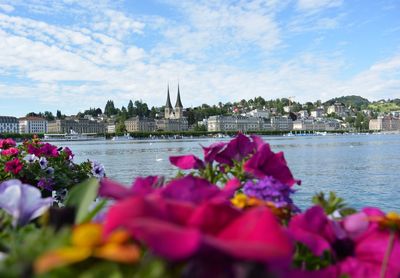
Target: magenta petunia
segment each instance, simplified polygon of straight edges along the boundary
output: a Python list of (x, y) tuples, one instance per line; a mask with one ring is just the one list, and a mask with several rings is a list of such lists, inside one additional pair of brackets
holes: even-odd
[(5, 150), (11, 147), (15, 147), (16, 146), (16, 142), (12, 139), (10, 138), (6, 138), (8, 139), (0, 139), (0, 149)]
[(152, 252), (169, 260), (180, 260), (192, 258), (197, 255), (202, 256), (207, 256), (217, 251), (234, 258), (267, 263), (276, 260), (289, 260), (293, 247), (292, 243), (285, 231), (281, 227), (274, 216), (266, 207), (243, 211), (236, 210), (228, 204), (214, 201), (204, 202), (200, 205), (196, 206), (185, 201), (166, 199), (161, 196), (147, 195), (148, 196), (130, 198), (117, 203), (110, 209), (105, 220), (105, 233), (107, 234), (120, 227), (127, 229), (133, 237), (148, 246)]
[(27, 147), (27, 150), (29, 154), (34, 154), (34, 155), (39, 157), (42, 153), (41, 152), (40, 147), (36, 146), (38, 145), (29, 144)]
[(203, 161), (199, 158), (193, 155), (185, 155), (181, 156), (170, 156), (169, 159), (171, 163), (179, 168), (184, 170), (193, 169), (203, 169), (205, 166)]
[(307, 210), (305, 213), (296, 215), (292, 218), (289, 224), (289, 230), (291, 234), (295, 240), (304, 244), (316, 255), (319, 256), (326, 250), (332, 250), (331, 245), (336, 239), (335, 231), (333, 222), (329, 219), (327, 217), (322, 207), (318, 206), (315, 206)]
[(59, 156), (58, 150), (57, 146), (52, 145), (48, 143), (46, 143), (40, 147), (40, 154), (46, 156), (51, 157), (55, 157)]
[(227, 144), (228, 143), (222, 142), (216, 142), (218, 143), (214, 143), (207, 147), (203, 147), (204, 158), (205, 162), (210, 163), (211, 163), (216, 160), (216, 157), (226, 148)]
[(12, 159), (12, 160), (5, 163), (5, 172), (10, 172), (16, 175), (23, 169), (23, 163), (17, 158)]
[(130, 188), (120, 184), (108, 178), (103, 178), (100, 182), (99, 195), (102, 197), (111, 198), (117, 200), (128, 198), (134, 196), (141, 196), (146, 195), (155, 191), (156, 187), (159, 187), (162, 182), (163, 178), (156, 176), (150, 176), (146, 177), (137, 177), (135, 181)]
[(73, 160), (74, 155), (75, 154), (73, 154), (71, 149), (67, 147), (66, 146), (63, 150), (63, 151), (65, 154), (67, 159), (71, 160), (72, 158)]
[[(316, 255), (320, 256), (326, 250), (332, 252), (337, 263), (321, 271), (321, 276), (326, 276), (322, 273), (337, 273), (337, 276), (364, 277), (377, 277), (382, 276), (382, 266), (388, 249), (392, 231), (388, 228), (380, 227), (378, 223), (369, 220), (377, 216), (382, 217), (385, 215), (380, 210), (373, 208), (365, 208), (359, 213), (348, 216), (338, 222), (328, 219), (321, 207), (316, 206), (311, 208), (304, 213), (294, 216), (289, 224), (289, 229), (290, 233), (295, 240), (305, 244)], [(387, 268), (385, 277), (399, 277), (400, 273), (400, 239), (398, 232), (394, 232), (392, 245), (390, 249), (390, 256), (387, 257)]]
[(286, 161), (282, 152), (276, 153), (272, 152), (270, 148), (269, 144), (266, 143), (260, 147), (260, 148), (249, 160), (245, 162), (244, 166), (244, 170), (252, 174), (258, 178), (262, 178), (267, 176), (271, 176), (283, 183), (291, 186), (296, 183), (300, 185), (301, 181), (294, 179), (290, 170), (287, 165)]
[(173, 180), (163, 188), (160, 193), (165, 198), (196, 203), (200, 203), (218, 195), (221, 191), (217, 186), (204, 179), (189, 175), (178, 179)]
[(11, 147), (7, 149), (1, 151), (1, 155), (8, 156), (14, 156), (18, 155), (19, 151), (18, 149), (14, 147)]
[(213, 145), (208, 148), (203, 148), (205, 153), (205, 160), (214, 160), (220, 163), (229, 165), (233, 167), (234, 161), (242, 161), (242, 160), (255, 152), (257, 145), (250, 138), (246, 136), (241, 133), (239, 133), (236, 137), (226, 144), (225, 145), (221, 144), (217, 144)]

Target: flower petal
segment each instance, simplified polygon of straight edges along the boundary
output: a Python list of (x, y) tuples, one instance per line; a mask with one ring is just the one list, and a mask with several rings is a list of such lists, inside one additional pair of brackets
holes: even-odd
[(36, 274), (43, 274), (52, 270), (56, 268), (68, 265), (82, 261), (90, 257), (92, 251), (88, 248), (66, 247), (65, 248), (59, 249), (46, 253), (37, 259), (34, 264), (34, 269)]
[(181, 156), (170, 156), (169, 159), (172, 165), (177, 166), (177, 167), (184, 170), (193, 169), (200, 169), (204, 168), (204, 164), (202, 160), (199, 158), (193, 155), (185, 155)]

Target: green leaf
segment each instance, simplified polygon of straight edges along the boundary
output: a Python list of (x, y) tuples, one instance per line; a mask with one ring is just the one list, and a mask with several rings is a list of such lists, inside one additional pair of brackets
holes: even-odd
[(65, 202), (65, 206), (73, 206), (77, 208), (77, 213), (75, 223), (80, 224), (78, 223), (83, 223), (87, 216), (89, 212), (89, 208), (95, 199), (98, 193), (99, 186), (99, 182), (96, 178), (91, 178), (73, 187), (70, 191)]

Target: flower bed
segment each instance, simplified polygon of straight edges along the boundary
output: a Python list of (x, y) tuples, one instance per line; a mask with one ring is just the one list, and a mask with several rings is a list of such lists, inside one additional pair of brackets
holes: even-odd
[[(41, 167), (41, 156), (51, 165), (69, 165), (71, 155), (68, 151), (34, 141), (15, 148), (11, 141), (2, 142), (1, 178), (0, 191), (1, 222), (0, 249), (3, 255), (0, 265), (0, 276), (33, 275), (47, 277), (70, 277), (74, 275), (86, 277), (312, 277), (398, 277), (400, 273), (400, 216), (395, 213), (384, 213), (377, 208), (365, 208), (359, 211), (346, 207), (344, 201), (331, 192), (328, 197), (321, 193), (312, 198), (313, 205), (302, 213), (290, 198), (300, 181), (294, 178), (282, 153), (273, 153), (269, 145), (258, 137), (239, 134), (228, 143), (219, 142), (203, 148), (204, 158), (188, 155), (170, 157), (170, 162), (179, 168), (177, 176), (167, 181), (161, 176), (138, 177), (129, 188), (102, 176), (105, 170), (97, 163), (88, 163), (67, 169), (53, 166)], [(54, 167), (54, 177), (64, 172), (70, 182), (54, 178), (50, 189), (69, 188), (68, 197), (62, 202), (63, 207), (51, 207), (53, 199), (44, 194), (49, 188), (40, 184), (41, 179), (50, 177), (43, 170)], [(97, 176), (77, 185), (73, 177), (82, 176), (70, 172), (77, 169), (87, 176)], [(38, 159), (30, 163), (33, 154)]]

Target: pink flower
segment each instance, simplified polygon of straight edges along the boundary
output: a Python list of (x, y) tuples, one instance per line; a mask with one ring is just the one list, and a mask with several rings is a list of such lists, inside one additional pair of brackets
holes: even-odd
[(14, 158), (14, 159), (5, 163), (5, 172), (11, 172), (15, 175), (16, 175), (22, 170), (23, 166), (23, 165), (19, 159), (18, 158)]
[(7, 156), (14, 156), (18, 155), (19, 151), (17, 148), (13, 147), (6, 149), (2, 151), (1, 152), (2, 155)]
[(328, 219), (324, 213), (322, 208), (315, 206), (303, 213), (293, 217), (289, 225), (289, 230), (294, 239), (306, 245), (317, 256), (322, 255), (324, 250), (333, 252), (336, 259), (337, 263), (321, 271), (321, 276), (325, 276), (322, 272), (331, 273), (337, 273), (337, 276), (344, 275), (348, 275), (351, 277), (379, 277), (381, 274), (383, 262), (391, 240), (391, 236), (393, 236), (393, 240), (389, 257), (387, 263), (386, 277), (398, 277), (400, 274), (400, 241), (400, 235), (384, 228), (380, 227), (378, 223), (369, 221), (373, 217), (385, 215), (380, 210), (373, 208), (365, 208), (359, 213), (346, 217), (342, 222), (336, 222)]
[(70, 148), (66, 147), (63, 149), (63, 151), (65, 154), (67, 159), (71, 159), (75, 156), (74, 155), (71, 150)]
[(108, 178), (103, 178), (100, 182), (99, 195), (102, 197), (111, 198), (116, 200), (120, 200), (128, 198), (134, 196), (141, 196), (146, 195), (153, 192), (157, 186), (159, 186), (162, 182), (162, 178), (157, 176), (149, 176), (147, 177), (138, 177), (135, 181), (130, 188), (120, 184)]
[(308, 247), (315, 255), (320, 256), (326, 250), (331, 250), (331, 243), (333, 243), (336, 238), (333, 222), (327, 218), (322, 207), (318, 206), (314, 206), (306, 211), (305, 213), (299, 214), (292, 218), (289, 224), (289, 230), (295, 240), (302, 243)]
[(205, 162), (210, 163), (211, 163), (215, 160), (217, 155), (227, 146), (227, 143), (223, 142), (212, 143), (209, 147), (203, 147), (204, 157)]
[(170, 156), (169, 159), (171, 163), (179, 168), (184, 170), (193, 169), (201, 169), (205, 167), (204, 162), (199, 158), (193, 155), (185, 155), (181, 156)]
[(40, 154), (46, 156), (51, 157), (55, 157), (59, 156), (58, 150), (57, 146), (52, 145), (48, 143), (46, 143), (40, 147)]
[(209, 147), (203, 147), (205, 159), (206, 162), (211, 162), (215, 160), (220, 163), (225, 164), (232, 166), (234, 163), (234, 161), (241, 161), (245, 158), (254, 153), (257, 147), (259, 141), (258, 138), (256, 143), (246, 136), (240, 133), (228, 143), (217, 143), (213, 144)]
[(31, 144), (27, 145), (27, 152), (30, 154), (34, 154), (36, 156), (40, 156), (41, 154), (40, 148), (36, 145)]
[(224, 201), (228, 201), (232, 197), (234, 193), (240, 186), (240, 183), (237, 179), (229, 180), (223, 190), (220, 189), (215, 185), (204, 179), (188, 175), (172, 181), (163, 187), (159, 187), (162, 183), (162, 178), (156, 176), (142, 177), (138, 177), (135, 181), (132, 187), (128, 188), (118, 183), (107, 178), (101, 179), (100, 184), (99, 195), (103, 197), (114, 198), (112, 199), (120, 200), (135, 196), (143, 196), (151, 194), (156, 195), (161, 195), (163, 198), (188, 202), (197, 204), (212, 199), (216, 199)]
[(301, 181), (294, 179), (290, 170), (287, 165), (286, 161), (282, 152), (276, 153), (272, 152), (270, 148), (269, 144), (265, 143), (264, 145), (260, 146), (258, 150), (249, 160), (245, 162), (244, 167), (245, 171), (249, 172), (258, 178), (262, 178), (266, 176), (271, 176), (283, 183), (291, 186), (296, 183), (300, 185)]
[(133, 197), (117, 203), (109, 210), (105, 222), (105, 230), (107, 234), (119, 227), (127, 229), (134, 238), (144, 243), (156, 254), (170, 260), (181, 260), (188, 259), (196, 255), (207, 256), (208, 252), (202, 253), (206, 250), (212, 253), (217, 250), (230, 257), (247, 260), (262, 262), (269, 262), (273, 260), (289, 260), (292, 250), (292, 243), (273, 215), (267, 208), (258, 208), (245, 211), (239, 211), (225, 203), (209, 201), (197, 206), (185, 201), (166, 199), (161, 196), (148, 195), (143, 197)]
[(15, 147), (16, 146), (16, 142), (12, 139), (10, 138), (6, 138), (8, 139), (0, 139), (0, 149), (5, 150), (11, 147)]

